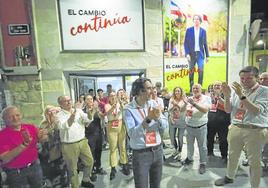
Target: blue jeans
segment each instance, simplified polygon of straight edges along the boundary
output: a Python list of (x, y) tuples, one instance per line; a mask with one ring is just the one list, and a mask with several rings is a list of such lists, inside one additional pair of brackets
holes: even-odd
[(135, 184), (135, 188), (148, 188), (148, 179), (149, 177), (150, 187), (153, 188), (160, 188), (160, 183), (162, 175), (163, 157), (163, 150), (161, 145), (158, 149), (149, 151), (145, 151), (133, 150), (133, 171)]
[(198, 66), (198, 82), (202, 87), (203, 82), (204, 66), (204, 58), (202, 57), (201, 56), (200, 52), (195, 52), (189, 57), (191, 57), (191, 61), (189, 63), (189, 77), (190, 87), (190, 91), (192, 91), (192, 87), (194, 83), (194, 70), (196, 63)]
[(31, 166), (19, 169), (5, 169), (5, 171), (7, 174), (7, 182), (9, 186), (9, 188), (25, 188), (29, 184), (31, 188), (41, 188), (42, 186), (42, 170), (38, 160), (31, 165)]

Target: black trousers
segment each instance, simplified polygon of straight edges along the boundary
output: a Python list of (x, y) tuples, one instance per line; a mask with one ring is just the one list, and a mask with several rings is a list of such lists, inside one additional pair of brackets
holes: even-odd
[(207, 144), (208, 154), (212, 154), (213, 153), (215, 137), (217, 133), (219, 137), (219, 148), (221, 153), (221, 157), (224, 158), (226, 158), (228, 153), (228, 144), (227, 139), (228, 131), (228, 127), (230, 124), (230, 114), (227, 114), (226, 112), (219, 110), (216, 111), (218, 112), (209, 112), (208, 117), (208, 121), (207, 128), (208, 126), (207, 140)]
[(90, 147), (94, 160), (94, 166), (93, 170), (95, 170), (101, 168), (101, 162), (102, 148), (102, 144), (103, 140), (101, 131), (98, 131), (91, 135), (86, 135), (87, 139), (88, 139), (88, 143)]

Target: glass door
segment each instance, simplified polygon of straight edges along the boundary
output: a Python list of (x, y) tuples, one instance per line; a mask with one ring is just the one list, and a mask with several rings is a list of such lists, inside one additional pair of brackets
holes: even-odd
[(131, 76), (125, 76), (125, 89), (128, 94), (129, 96), (131, 91), (132, 85), (132, 83), (141, 76), (137, 75), (133, 75)]
[(70, 76), (70, 77), (71, 95), (72, 99), (76, 101), (77, 101), (80, 95), (83, 94), (88, 94), (89, 89), (93, 89), (95, 95), (96, 93), (96, 79), (95, 77), (81, 76)]
[(120, 89), (124, 88), (123, 85), (123, 77), (122, 75), (118, 75), (118, 76), (101, 77), (97, 77), (97, 89), (101, 88), (105, 92), (106, 92), (106, 88), (107, 84), (111, 84), (112, 85), (112, 89), (116, 91), (118, 91)]
[(124, 75), (120, 75), (102, 76), (88, 76), (70, 75), (70, 86), (71, 96), (74, 101), (77, 101), (80, 95), (83, 94), (88, 94), (88, 89), (93, 89), (95, 96), (96, 94), (97, 89), (101, 88), (105, 93), (107, 84), (111, 84), (113, 90), (117, 91), (122, 88), (126, 90), (129, 95), (132, 85), (132, 83), (138, 78), (143, 76), (145, 74), (141, 73), (143, 74)]

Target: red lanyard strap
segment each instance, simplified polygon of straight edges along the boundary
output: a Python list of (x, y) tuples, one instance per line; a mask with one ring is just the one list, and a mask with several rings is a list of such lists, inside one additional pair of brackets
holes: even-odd
[(145, 119), (145, 112), (143, 111), (138, 107), (138, 111), (142, 118)]
[(117, 109), (117, 107), (112, 111), (112, 115), (116, 116), (118, 112)]
[(257, 82), (256, 85), (255, 84), (252, 88), (252, 91), (246, 96), (248, 97), (254, 93), (259, 87), (259, 84)]
[[(247, 98), (251, 95), (259, 88), (259, 84), (257, 83), (252, 87), (252, 91), (246, 96)], [(243, 108), (243, 105), (240, 101), (240, 108)]]

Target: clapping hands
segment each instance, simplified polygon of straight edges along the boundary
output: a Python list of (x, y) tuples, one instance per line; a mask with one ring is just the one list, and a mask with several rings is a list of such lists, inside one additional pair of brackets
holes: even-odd
[(160, 118), (161, 112), (161, 107), (159, 106), (155, 107), (149, 107), (148, 110), (148, 118), (151, 119), (152, 119), (156, 120)]
[(194, 99), (190, 97), (188, 99), (187, 97), (187, 102), (192, 105), (195, 103)]
[(38, 137), (39, 141), (42, 141), (40, 142), (44, 141), (48, 141), (48, 133), (47, 129), (39, 129), (38, 133)]
[(232, 84), (232, 88), (239, 97), (241, 97), (243, 94), (243, 89), (241, 85), (237, 82), (233, 82)]
[(225, 82), (223, 82), (222, 85), (222, 91), (223, 95), (227, 98), (231, 96), (231, 87)]

